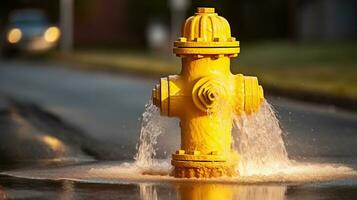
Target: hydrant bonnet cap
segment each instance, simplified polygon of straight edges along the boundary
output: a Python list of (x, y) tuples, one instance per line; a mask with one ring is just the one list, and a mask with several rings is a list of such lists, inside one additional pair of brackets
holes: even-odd
[[(182, 32), (182, 36), (174, 44), (175, 47), (174, 52), (177, 54), (190, 54), (201, 53), (205, 54), (206, 50), (208, 54), (217, 54), (213, 52), (217, 52), (219, 54), (235, 54), (239, 53), (239, 42), (233, 37), (231, 37), (231, 31), (230, 26), (228, 22), (225, 18), (220, 16), (215, 12), (214, 8), (198, 8), (198, 9), (194, 16), (189, 17), (186, 21), (183, 26)], [(179, 48), (191, 48), (186, 51), (181, 51), (183, 50)], [(205, 48), (205, 50), (198, 50), (198, 48)], [(211, 50), (207, 50), (207, 48), (213, 49)]]

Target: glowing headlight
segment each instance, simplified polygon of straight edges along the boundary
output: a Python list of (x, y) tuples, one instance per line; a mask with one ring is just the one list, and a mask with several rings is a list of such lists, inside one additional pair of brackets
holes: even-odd
[(7, 34), (7, 38), (8, 42), (14, 44), (20, 41), (22, 37), (22, 33), (20, 29), (16, 28), (14, 28), (10, 30)]
[(58, 40), (60, 36), (60, 32), (59, 28), (58, 28), (54, 26), (52, 27), (50, 27), (45, 31), (44, 38), (47, 42), (54, 42)]

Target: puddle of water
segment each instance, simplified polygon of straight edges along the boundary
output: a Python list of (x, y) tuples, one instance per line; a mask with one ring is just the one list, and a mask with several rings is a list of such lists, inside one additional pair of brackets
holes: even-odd
[[(356, 199), (357, 194), (356, 192), (357, 184), (339, 187), (316, 184), (308, 184), (296, 186), (271, 184), (265, 185), (245, 185), (231, 184), (209, 183), (196, 182), (172, 183), (147, 183), (149, 182), (134, 184), (98, 184), (92, 183), (88, 184), (70, 181), (57, 181), (21, 179), (0, 176), (1, 180), (0, 191), (0, 198), (7, 199), (98, 199), (98, 198), (107, 200), (116, 199), (139, 199), (146, 200), (169, 199), (211, 200), (222, 199), (257, 200), (272, 200), (295, 199), (302, 199), (306, 200), (315, 199), (327, 199), (331, 200), (344, 199)], [(1, 187), (3, 184), (12, 186), (7, 186)]]
[[(108, 163), (98, 162), (100, 163), (85, 164), (74, 166), (61, 167), (49, 169), (36, 169), (16, 171), (2, 172), (0, 174), (24, 178), (54, 180), (71, 180), (81, 182), (104, 183), (122, 184), (125, 183), (150, 182), (197, 182), (199, 179), (180, 179), (169, 176), (170, 170), (169, 164), (161, 167), (150, 172), (138, 168), (134, 162), (130, 163), (122, 163), (114, 162)], [(220, 183), (249, 184), (286, 183), (295, 184), (311, 182), (316, 182), (357, 178), (357, 173), (350, 168), (343, 166), (329, 164), (297, 163), (296, 165), (282, 170), (274, 174), (231, 177), (224, 177), (208, 179), (200, 179), (199, 182)]]
[(160, 184), (150, 183), (128, 184), (88, 184), (69, 181), (59, 181), (55, 182), (46, 180), (22, 180), (9, 178), (4, 180), (12, 185), (11, 189), (7, 187), (3, 188), (0, 185), (0, 197), (4, 197), (4, 199), (92, 199), (138, 199), (147, 200), (170, 199), (210, 200), (223, 199), (258, 200), (262, 199), (269, 200), (281, 200), (285, 197), (287, 186), (283, 185), (269, 185), (265, 186), (259, 185), (241, 185), (210, 183), (176, 183)]

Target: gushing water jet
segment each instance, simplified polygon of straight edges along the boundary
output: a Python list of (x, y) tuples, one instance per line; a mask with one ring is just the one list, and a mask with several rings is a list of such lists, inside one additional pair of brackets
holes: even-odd
[(232, 148), (232, 124), (234, 114), (250, 114), (258, 111), (264, 99), (263, 90), (256, 77), (244, 76), (240, 74), (233, 75), (230, 70), (230, 59), (238, 56), (240, 50), (239, 41), (231, 37), (230, 26), (226, 19), (218, 15), (213, 8), (198, 8), (194, 16), (187, 19), (182, 30), (182, 36), (174, 44), (174, 52), (182, 61), (182, 69), (180, 75), (172, 75), (161, 78), (160, 83), (156, 85), (152, 92), (153, 103), (160, 108), (161, 116), (180, 117), (181, 137), (181, 148), (172, 155), (171, 163), (174, 167), (173, 176), (177, 177), (198, 178), (205, 178), (237, 175), (237, 166), (239, 155)]

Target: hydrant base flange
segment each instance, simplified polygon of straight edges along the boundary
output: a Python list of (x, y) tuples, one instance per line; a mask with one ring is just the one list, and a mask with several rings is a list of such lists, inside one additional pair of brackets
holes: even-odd
[(172, 175), (178, 178), (204, 178), (215, 177), (226, 176), (230, 177), (238, 175), (236, 168), (236, 164), (238, 160), (238, 154), (233, 153), (229, 155), (205, 155), (199, 154), (201, 155), (183, 154), (173, 154), (171, 163), (174, 167)]
[(174, 169), (172, 173), (173, 176), (177, 178), (208, 178), (226, 176), (230, 177), (237, 176), (238, 174), (234, 164), (229, 162), (211, 162), (189, 161), (182, 161), (172, 160), (171, 163), (174, 167)]

